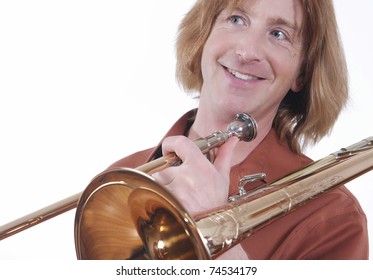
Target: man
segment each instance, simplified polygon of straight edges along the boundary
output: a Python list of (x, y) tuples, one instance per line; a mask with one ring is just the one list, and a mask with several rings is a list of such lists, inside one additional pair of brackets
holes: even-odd
[[(348, 92), (346, 66), (339, 39), (332, 1), (270, 0), (218, 1), (201, 0), (197, 2), (181, 23), (177, 45), (177, 75), (182, 86), (188, 91), (200, 92), (198, 110), (188, 113), (175, 124), (158, 147), (132, 155), (115, 163), (112, 167), (123, 166), (134, 167), (161, 155), (175, 152), (182, 161), (183, 165), (162, 170), (152, 176), (174, 195), (191, 215), (226, 204), (228, 195), (237, 192), (237, 182), (243, 175), (265, 171), (267, 183), (311, 163), (301, 152), (302, 144), (315, 143), (329, 132), (347, 100)], [(346, 188), (340, 187), (264, 228), (218, 257), (242, 259), (366, 259), (368, 255), (368, 244), (366, 218), (358, 202)], [(244, 111), (254, 117), (258, 124), (257, 138), (250, 142), (240, 142), (234, 138), (208, 156), (214, 159), (211, 163), (191, 140), (208, 135), (212, 130), (225, 129), (235, 114)]]

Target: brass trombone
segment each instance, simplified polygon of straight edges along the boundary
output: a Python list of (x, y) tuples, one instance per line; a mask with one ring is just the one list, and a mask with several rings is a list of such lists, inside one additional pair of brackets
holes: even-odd
[[(20, 218), (1, 226), (0, 227), (0, 240), (4, 239), (50, 219), (75, 208), (79, 205), (79, 199), (87, 193), (87, 189), (83, 192), (80, 192), (62, 200)], [(225, 143), (230, 137), (237, 137), (243, 141), (250, 141), (255, 139), (257, 131), (257, 125), (254, 119), (246, 114), (242, 113), (236, 115), (233, 121), (230, 123), (225, 131), (217, 131), (204, 138), (198, 139), (195, 142), (204, 154), (208, 153), (212, 149), (218, 147)], [(139, 167), (135, 170), (145, 173), (150, 174), (173, 165), (180, 164), (180, 161), (175, 154), (170, 154)], [(104, 179), (111, 178), (118, 173), (125, 173), (127, 169), (119, 170), (108, 170), (99, 175), (94, 178), (87, 188), (89, 190), (96, 186), (97, 183), (103, 183)], [(117, 206), (121, 207), (123, 202)]]
[[(171, 194), (149, 176), (141, 171), (129, 169), (121, 169), (100, 175), (83, 196), (76, 217), (75, 231), (77, 255), (79, 259), (213, 259), (225, 251), (262, 227), (294, 210), (300, 206), (330, 190), (348, 182), (373, 169), (373, 137), (369, 137), (357, 143), (329, 155), (305, 167), (251, 193), (246, 193), (242, 187), (239, 195), (230, 198), (230, 203), (223, 207), (191, 217)], [(262, 174), (255, 174), (248, 177), (243, 177), (242, 181), (260, 180), (265, 176)], [(113, 205), (122, 204), (121, 213), (108, 209)], [(115, 189), (122, 193), (122, 197), (116, 197), (112, 195)], [(95, 209), (106, 209), (98, 213)], [(99, 229), (96, 225), (103, 225)]]
[[(155, 172), (181, 163), (179, 158), (173, 154), (168, 155), (134, 169), (122, 168), (107, 170), (96, 176), (84, 191), (8, 224), (0, 227), (0, 240), (76, 207), (75, 226), (75, 246), (78, 259), (209, 259), (214, 258), (260, 228), (324, 193), (373, 169), (373, 137), (369, 137), (355, 144), (331, 154), (295, 172), (259, 189), (253, 193), (246, 193), (242, 187), (238, 196), (231, 197), (228, 204), (224, 207), (192, 217), (185, 211), (178, 201), (150, 176)], [(228, 138), (234, 136), (244, 141), (251, 141), (256, 137), (257, 126), (254, 119), (245, 114), (238, 114), (225, 131), (218, 131), (205, 138), (197, 139), (196, 144), (204, 154), (226, 142)], [(263, 179), (264, 173), (242, 178), (242, 182)]]

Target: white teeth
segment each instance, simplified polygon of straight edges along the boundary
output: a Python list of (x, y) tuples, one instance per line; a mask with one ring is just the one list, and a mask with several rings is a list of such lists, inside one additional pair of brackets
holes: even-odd
[(228, 71), (237, 78), (244, 80), (257, 80), (258, 78), (253, 76), (244, 74), (233, 70), (229, 68), (227, 68)]

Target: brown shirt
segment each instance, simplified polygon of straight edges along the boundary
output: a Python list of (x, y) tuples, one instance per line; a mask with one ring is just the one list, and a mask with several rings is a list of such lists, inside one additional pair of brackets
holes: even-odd
[[(273, 222), (244, 239), (241, 244), (248, 255), (252, 259), (368, 259), (368, 237), (366, 216), (358, 202), (348, 189), (342, 186), (327, 193)], [(240, 164), (231, 169), (230, 194), (236, 193), (238, 182), (243, 176), (260, 172), (266, 173), (266, 182), (270, 183), (309, 164), (311, 160), (305, 156), (293, 153), (286, 144), (280, 142), (274, 130), (271, 130), (265, 138), (251, 154)], [(129, 167), (134, 168), (160, 156), (161, 144), (153, 148), (133, 154), (114, 163), (111, 167)], [(177, 121), (168, 132), (165, 137), (173, 135), (185, 135), (191, 124), (196, 111), (190, 111)]]

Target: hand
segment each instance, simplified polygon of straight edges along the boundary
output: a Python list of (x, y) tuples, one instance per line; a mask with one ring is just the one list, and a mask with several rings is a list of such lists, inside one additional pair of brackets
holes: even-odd
[(202, 153), (195, 143), (183, 136), (173, 136), (165, 139), (162, 145), (163, 155), (174, 152), (182, 161), (182, 165), (168, 168), (152, 175), (155, 179), (172, 193), (184, 207), (189, 214), (193, 216), (197, 213), (221, 206), (227, 203), (229, 187), (229, 180), (233, 151), (238, 139), (234, 137), (229, 139), (226, 143), (217, 150), (215, 161), (212, 164)]

